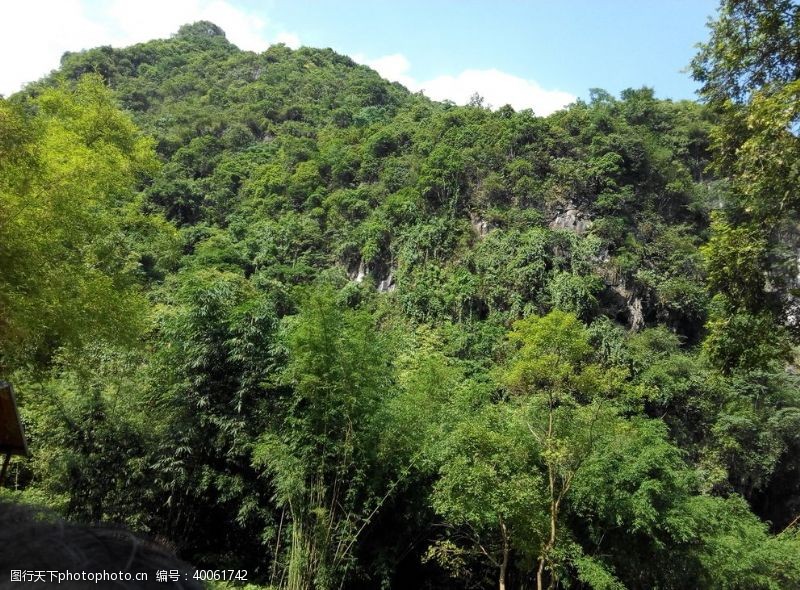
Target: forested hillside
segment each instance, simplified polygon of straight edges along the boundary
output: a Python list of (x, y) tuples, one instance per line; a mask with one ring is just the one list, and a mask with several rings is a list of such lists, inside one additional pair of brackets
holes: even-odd
[(615, 97), (600, 89), (551, 116), (486, 106), (477, 94), (468, 107), (432, 101), (333, 51), (275, 45), (260, 54), (239, 50), (209, 21), (186, 25), (170, 39), (66, 54), (55, 73), (0, 102), (0, 375), (15, 384), (33, 457), (14, 462), (0, 496), (50, 507), (75, 522), (120, 524), (164, 544), (201, 569), (247, 569), (249, 583), (270, 589), (407, 588), (777, 589), (800, 588), (800, 379), (797, 374), (800, 147), (800, 8), (792, 1), (725, 1), (691, 69), (703, 86), (701, 102), (659, 100), (650, 88), (630, 89)]

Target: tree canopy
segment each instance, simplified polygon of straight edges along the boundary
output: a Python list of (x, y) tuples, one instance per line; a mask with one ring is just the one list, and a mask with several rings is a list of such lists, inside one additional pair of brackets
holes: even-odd
[(703, 86), (701, 102), (661, 100), (651, 88), (627, 89), (618, 98), (600, 89), (547, 117), (505, 106), (491, 111), (478, 97), (465, 107), (431, 101), (328, 49), (271, 47), (260, 54), (238, 50), (212, 22), (187, 24), (169, 39), (64, 54), (60, 69), (0, 104), (0, 377), (15, 382), (33, 457), (13, 464), (0, 495), (52, 508), (75, 522), (115, 522), (161, 541), (201, 569), (246, 570), (249, 587), (306, 590), (413, 588), (771, 589), (800, 587), (800, 385), (796, 371), (798, 268), (798, 5), (788, 0), (725, 0), (691, 69)]

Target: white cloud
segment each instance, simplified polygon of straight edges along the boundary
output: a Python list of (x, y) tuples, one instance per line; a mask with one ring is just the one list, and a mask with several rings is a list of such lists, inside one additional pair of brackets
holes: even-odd
[(287, 46), (292, 49), (296, 49), (300, 47), (301, 43), (300, 38), (296, 34), (289, 32), (281, 32), (275, 36), (274, 43), (283, 43)]
[(0, 69), (0, 94), (8, 94), (19, 89), (24, 83), (39, 78), (58, 66), (62, 54), (68, 50), (75, 50), (98, 45), (108, 42), (105, 28), (87, 17), (80, 0), (66, 0), (58, 2), (49, 2), (41, 0), (30, 0), (25, 2), (4, 3), (3, 8), (3, 17), (0, 21), (0, 53), (3, 57), (3, 65)]
[(466, 70), (455, 76), (441, 76), (422, 83), (421, 87), (424, 93), (435, 100), (451, 100), (459, 104), (466, 104), (476, 91), (490, 105), (497, 107), (509, 104), (517, 110), (532, 108), (537, 115), (548, 115), (575, 101), (576, 97), (569, 93), (557, 90), (546, 90), (535, 81), (522, 78), (494, 69), (486, 70)]
[(388, 80), (399, 82), (413, 91), (421, 91), (433, 100), (449, 100), (462, 105), (468, 103), (473, 94), (477, 93), (484, 98), (486, 104), (497, 107), (509, 104), (516, 110), (531, 108), (537, 115), (547, 115), (575, 101), (576, 97), (569, 93), (557, 90), (549, 90), (542, 88), (536, 81), (526, 79), (495, 69), (482, 70), (468, 69), (456, 75), (442, 75), (426, 81), (419, 81), (410, 75), (411, 64), (405, 56), (399, 53), (368, 60), (362, 55), (355, 55), (355, 60), (371, 67)]
[(3, 2), (3, 17), (0, 23), (0, 54), (5, 56), (3, 66), (0, 70), (0, 94), (7, 95), (21, 88), (25, 83), (38, 79), (58, 67), (61, 55), (66, 51), (77, 51), (103, 45), (121, 47), (156, 38), (165, 38), (175, 33), (181, 25), (201, 20), (210, 20), (222, 28), (231, 42), (244, 50), (263, 51), (272, 43), (282, 42), (295, 49), (301, 44), (297, 34), (286, 32), (271, 32), (270, 24), (256, 14), (237, 7), (227, 0), (117, 0), (98, 5), (84, 0), (12, 0)]
[(398, 53), (370, 60), (359, 54), (354, 57), (355, 61), (367, 65), (376, 71), (383, 77), (391, 81), (399, 82), (408, 88), (415, 91), (417, 90), (417, 82), (409, 75), (410, 63), (404, 55)]
[[(295, 49), (302, 43), (296, 33), (281, 30), (252, 12), (234, 5), (235, 0), (122, 0), (112, 0), (100, 4), (84, 0), (3, 0), (3, 17), (0, 21), (0, 54), (6, 57), (0, 72), (0, 94), (7, 95), (58, 67), (61, 55), (66, 51), (77, 51), (101, 45), (124, 46), (156, 38), (165, 38), (175, 33), (181, 25), (200, 20), (210, 20), (222, 28), (231, 42), (245, 50), (262, 51), (272, 43), (283, 43)], [(510, 104), (516, 109), (532, 108), (537, 114), (546, 115), (576, 100), (573, 95), (561, 91), (544, 89), (537, 82), (494, 69), (483, 70), (467, 69), (455, 75), (442, 75), (429, 80), (418, 80), (410, 74), (411, 64), (403, 54), (397, 53), (373, 59), (358, 54), (353, 59), (372, 67), (387, 79), (399, 82), (413, 91), (422, 91), (431, 98), (465, 104), (476, 91), (487, 103), (495, 107)]]

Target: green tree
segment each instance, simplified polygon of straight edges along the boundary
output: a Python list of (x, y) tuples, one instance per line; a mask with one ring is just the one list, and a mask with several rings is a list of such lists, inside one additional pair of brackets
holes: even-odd
[[(800, 113), (799, 101), (800, 53), (797, 39), (800, 32), (800, 6), (790, 0), (723, 0), (717, 19), (710, 24), (711, 37), (692, 62), (693, 76), (703, 84), (701, 94), (719, 115), (718, 123), (712, 134), (716, 170), (732, 180), (726, 211), (728, 224), (719, 221), (714, 227), (715, 234), (708, 247), (712, 264), (712, 289), (728, 296), (741, 287), (748, 289), (748, 313), (758, 316), (762, 325), (770, 314), (776, 326), (784, 323), (784, 312), (793, 300), (790, 290), (796, 281), (797, 271), (796, 252), (788, 251), (781, 245), (796, 232), (793, 221), (800, 204), (797, 188), (800, 171), (797, 165), (800, 143), (796, 131)], [(715, 330), (733, 318), (717, 317), (709, 326)], [(727, 307), (738, 314), (740, 302), (734, 297)], [(769, 298), (764, 284), (755, 294), (765, 277), (770, 283)], [(720, 270), (728, 268), (730, 276), (722, 280)], [(749, 240), (749, 245), (736, 238), (737, 233)], [(757, 257), (752, 257), (755, 248), (761, 250)]]
[(138, 283), (141, 259), (132, 227), (147, 225), (133, 191), (141, 176), (156, 170), (152, 142), (141, 135), (128, 116), (119, 110), (112, 95), (97, 76), (87, 76), (73, 86), (65, 85), (45, 91), (28, 102), (0, 100), (0, 226), (3, 237), (0, 255), (0, 364), (3, 372), (26, 359), (45, 363), (59, 346), (81, 346), (98, 338), (113, 341), (135, 338), (140, 332), (144, 309)]
[(275, 500), (286, 515), (290, 532), (286, 571), (287, 587), (292, 590), (340, 588), (346, 583), (348, 572), (355, 564), (355, 549), (365, 530), (394, 489), (397, 474), (392, 472), (392, 463), (379, 455), (382, 437), (386, 430), (383, 409), (393, 394), (394, 387), (387, 339), (375, 330), (373, 319), (367, 312), (345, 310), (338, 305), (331, 290), (323, 289), (311, 293), (298, 315), (287, 318), (284, 331), (287, 364), (280, 381), (289, 391), (269, 431), (260, 438), (255, 450), (254, 463), (263, 469), (275, 491)]
[(439, 477), (432, 491), (432, 504), (450, 525), (462, 529), (456, 537), (458, 544), (446, 537), (430, 548), (429, 554), (457, 575), (465, 574), (453, 565), (466, 544), (471, 556), (487, 559), (497, 571), (497, 584), (500, 590), (506, 590), (513, 553), (525, 560), (540, 543), (544, 533), (547, 508), (544, 498), (540, 493), (545, 484), (537, 466), (539, 449), (532, 442), (525, 422), (518, 408), (507, 405), (488, 404), (476, 410), (463, 413), (438, 448)]
[(549, 588), (556, 587), (558, 556), (556, 550), (563, 522), (566, 499), (583, 465), (603, 444), (601, 439), (610, 435), (608, 420), (614, 416), (605, 398), (619, 386), (619, 376), (602, 370), (598, 365), (591, 363), (591, 351), (587, 331), (573, 315), (556, 311), (540, 318), (532, 317), (516, 322), (508, 339), (517, 348), (502, 379), (513, 394), (526, 400), (529, 410), (529, 431), (540, 449), (547, 501), (548, 525), (536, 552), (537, 562), (536, 584), (538, 590), (545, 588), (545, 572), (550, 574)]
[(726, 101), (747, 102), (754, 92), (766, 87), (783, 84), (800, 78), (800, 42), (797, 37), (800, 30), (800, 7), (791, 0), (722, 0), (717, 17), (710, 25), (711, 37), (708, 42), (700, 45), (700, 51), (691, 64), (694, 78), (703, 84), (701, 91), (707, 98), (716, 102)]
[[(147, 365), (147, 406), (154, 415), (149, 422), (155, 445), (147, 459), (159, 502), (150, 508), (154, 528), (172, 540), (183, 553), (210, 565), (222, 560), (244, 566), (264, 549), (252, 539), (261, 535), (270, 538), (274, 505), (269, 499), (269, 490), (250, 466), (253, 455), (252, 444), (267, 425), (272, 406), (268, 393), (279, 363), (275, 355), (278, 324), (277, 310), (282, 304), (280, 291), (259, 291), (239, 273), (212, 267), (190, 268), (171, 276), (161, 291), (155, 318), (155, 330), (160, 344)], [(215, 529), (225, 533), (210, 538), (201, 531)], [(266, 566), (255, 572), (265, 576)]]

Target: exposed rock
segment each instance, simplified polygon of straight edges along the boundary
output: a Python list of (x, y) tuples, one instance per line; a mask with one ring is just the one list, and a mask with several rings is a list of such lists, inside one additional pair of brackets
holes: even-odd
[(619, 310), (619, 320), (626, 320), (629, 330), (633, 332), (637, 332), (645, 326), (643, 302), (640, 296), (639, 296), (620, 282), (609, 282), (606, 276), (606, 282), (610, 291), (614, 296), (614, 307)]
[(357, 283), (361, 283), (366, 276), (366, 268), (363, 262), (364, 261), (362, 261), (359, 266), (357, 274), (354, 280)]
[(392, 272), (390, 271), (389, 275), (378, 283), (377, 291), (382, 293), (385, 292), (390, 292), (394, 291), (396, 287), (393, 276)]
[(367, 266), (362, 259), (357, 265), (351, 264), (348, 268), (347, 273), (348, 279), (357, 283), (362, 283), (368, 275), (376, 282), (378, 292), (392, 292), (396, 287), (393, 275), (394, 269), (381, 264), (376, 268), (372, 268)]
[(642, 300), (638, 297), (633, 297), (628, 300), (629, 320), (629, 326), (630, 330), (635, 332), (644, 327), (644, 321), (642, 307)]
[(348, 269), (347, 274), (348, 278), (352, 281), (354, 281), (357, 283), (361, 283), (366, 276), (367, 270), (363, 260), (359, 262), (357, 267), (351, 265)]
[[(785, 324), (791, 328), (796, 329), (800, 326), (800, 224), (786, 221), (778, 233), (778, 240), (785, 249), (784, 276), (777, 277), (776, 283), (782, 286), (784, 291), (785, 314), (784, 319)], [(765, 280), (765, 291), (774, 292), (779, 290), (778, 286), (773, 286), (769, 276)]]
[(795, 261), (796, 265), (795, 274), (795, 279), (793, 287), (796, 288), (800, 288), (800, 246), (795, 246)]
[(565, 208), (558, 211), (556, 215), (549, 224), (550, 229), (564, 229), (572, 231), (579, 234), (585, 233), (592, 225), (592, 221), (579, 209), (575, 205), (570, 203)]
[(800, 322), (800, 297), (797, 296), (800, 291), (800, 246), (794, 244), (795, 258), (795, 268), (793, 280), (788, 291), (786, 299), (786, 310), (785, 321), (786, 325), (792, 328), (796, 328)]
[(470, 214), (470, 218), (473, 229), (480, 238), (485, 237), (495, 226), (490, 222), (474, 214)]

